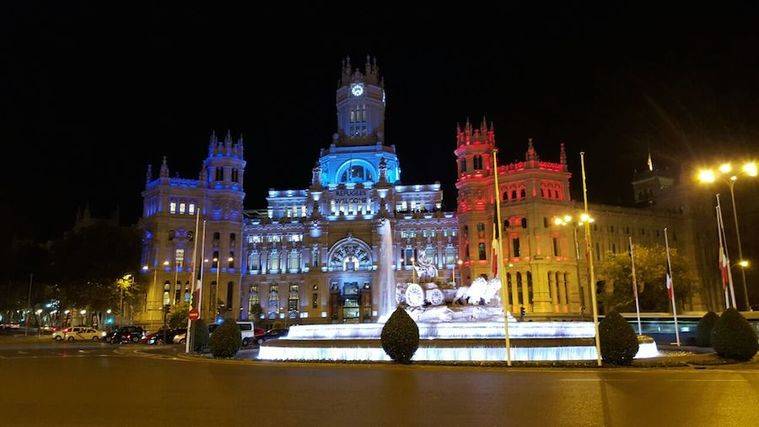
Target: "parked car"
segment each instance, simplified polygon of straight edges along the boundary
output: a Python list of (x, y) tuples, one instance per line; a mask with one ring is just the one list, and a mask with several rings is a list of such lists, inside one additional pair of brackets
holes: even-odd
[(142, 344), (154, 345), (161, 344), (170, 343), (174, 342), (174, 337), (178, 334), (186, 332), (186, 328), (168, 329), (170, 328), (163, 328), (151, 333), (147, 333), (139, 342)]
[(259, 345), (267, 341), (272, 339), (276, 339), (287, 335), (289, 329), (281, 328), (271, 329), (267, 331), (264, 335), (257, 339), (257, 342)]
[(172, 342), (176, 344), (182, 344), (186, 343), (186, 337), (187, 329), (185, 328), (179, 328), (174, 330), (175, 332), (172, 339)]
[(71, 328), (67, 328), (68, 331), (64, 333), (66, 341), (98, 341), (105, 336), (105, 332), (89, 327), (73, 327)]
[(105, 336), (105, 340), (113, 344), (128, 343), (138, 343), (145, 335), (145, 331), (141, 327), (137, 326), (125, 326), (114, 330)]
[(64, 340), (67, 332), (68, 332), (73, 328), (65, 328), (54, 331), (52, 335), (52, 339), (58, 341)]

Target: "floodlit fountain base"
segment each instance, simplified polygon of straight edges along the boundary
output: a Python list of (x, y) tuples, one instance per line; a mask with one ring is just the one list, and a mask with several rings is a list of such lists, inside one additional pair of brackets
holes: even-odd
[[(257, 357), (262, 360), (338, 361), (383, 361), (390, 360), (383, 350), (379, 339), (383, 324), (379, 323), (292, 326), (287, 337), (262, 344)], [(506, 361), (506, 356), (504, 339), (505, 335), (503, 322), (464, 322), (460, 323), (420, 323), (420, 346), (412, 359), (416, 361)], [(509, 322), (512, 361), (572, 361), (595, 360), (594, 330), (592, 322)], [(636, 359), (659, 356), (656, 343), (641, 343)]]

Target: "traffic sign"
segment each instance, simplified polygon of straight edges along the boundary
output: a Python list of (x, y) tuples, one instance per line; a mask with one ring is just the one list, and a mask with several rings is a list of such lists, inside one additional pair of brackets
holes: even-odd
[(190, 320), (197, 320), (199, 317), (199, 313), (197, 309), (194, 309), (190, 310), (188, 315)]

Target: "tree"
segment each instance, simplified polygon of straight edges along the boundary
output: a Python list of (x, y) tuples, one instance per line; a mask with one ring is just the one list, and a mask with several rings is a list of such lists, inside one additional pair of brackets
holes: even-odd
[[(62, 307), (87, 307), (93, 311), (103, 311), (109, 308), (118, 307), (121, 294), (117, 281), (127, 274), (132, 273), (138, 264), (141, 246), (137, 232), (132, 228), (122, 227), (104, 223), (97, 223), (79, 229), (67, 234), (52, 244), (52, 271), (56, 278), (56, 293)], [(127, 296), (135, 295), (136, 290), (133, 286)]]
[(616, 311), (612, 311), (599, 323), (599, 334), (601, 353), (602, 357), (605, 362), (617, 365), (629, 365), (638, 351), (639, 347), (638, 338), (629, 323)]
[(752, 359), (759, 349), (759, 344), (756, 333), (746, 319), (735, 308), (730, 308), (723, 312), (712, 331), (711, 344), (717, 354), (724, 358), (746, 361)]
[(185, 302), (182, 302), (172, 307), (171, 311), (168, 318), (168, 323), (169, 327), (173, 329), (186, 327), (188, 319), (189, 313), (189, 304)]
[(709, 311), (700, 319), (697, 326), (696, 345), (702, 347), (711, 347), (711, 337), (714, 327), (718, 321), (719, 317), (716, 313)]
[(242, 341), (240, 328), (234, 320), (230, 319), (226, 319), (214, 332), (211, 336), (209, 342), (209, 346), (214, 357), (227, 358), (234, 357), (242, 345)]
[(419, 330), (417, 325), (411, 317), (406, 312), (404, 308), (399, 306), (390, 317), (383, 327), (381, 334), (381, 341), (383, 349), (388, 356), (393, 360), (400, 363), (409, 364), (419, 345)]
[[(670, 310), (671, 306), (666, 287), (667, 262), (665, 247), (658, 245), (649, 246), (635, 245), (635, 265), (640, 307), (641, 311), (654, 311), (665, 312)], [(599, 299), (604, 305), (607, 312), (614, 310), (628, 312), (636, 310), (632, 287), (631, 266), (629, 252), (613, 254), (608, 254), (606, 258), (600, 265), (598, 270), (599, 276), (612, 291), (599, 293)], [(675, 286), (676, 302), (680, 307), (690, 296), (695, 287), (696, 277), (689, 262), (674, 249), (670, 248), (670, 256), (672, 264), (673, 280)]]

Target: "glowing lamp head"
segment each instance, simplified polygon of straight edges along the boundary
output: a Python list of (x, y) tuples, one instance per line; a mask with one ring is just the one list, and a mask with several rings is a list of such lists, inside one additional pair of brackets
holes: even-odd
[(84, 309), (80, 311), (80, 313), (82, 316), (86, 315), (87, 311), (87, 310)]
[(38, 315), (39, 315), (44, 311), (41, 309), (37, 309), (35, 313)]
[(107, 314), (111, 314), (112, 312), (112, 310), (111, 309), (107, 309), (106, 312)]
[(169, 261), (167, 260), (166, 259), (163, 263), (164, 266), (168, 266), (169, 265)]
[(724, 163), (720, 165), (718, 169), (722, 174), (729, 174), (732, 170), (732, 165), (729, 163)]
[(742, 169), (745, 174), (751, 177), (756, 177), (759, 173), (759, 169), (757, 165), (757, 163), (752, 161), (753, 162), (748, 162), (743, 165)]
[(568, 223), (572, 221), (572, 216), (567, 214), (567, 215), (564, 216), (563, 219), (566, 223)]
[(703, 169), (698, 172), (697, 177), (699, 181), (699, 182), (707, 184), (712, 183), (716, 181), (716, 176), (713, 170), (709, 169)]
[(64, 314), (68, 315), (70, 313), (70, 309), (69, 311), (68, 309), (64, 311)]
[(229, 257), (228, 260), (228, 262), (233, 262), (234, 260), (234, 258), (233, 257)]
[(149, 267), (147, 265), (143, 265), (145, 266), (142, 266), (142, 270), (144, 271), (148, 271)]
[(463, 265), (463, 260), (459, 259), (458, 261), (457, 259), (457, 263), (459, 266)]
[(557, 217), (555, 218), (554, 219), (554, 224), (558, 226), (564, 225), (564, 220), (561, 218)]
[(739, 261), (738, 264), (741, 268), (747, 268), (750, 266), (750, 262), (749, 261), (744, 259)]

